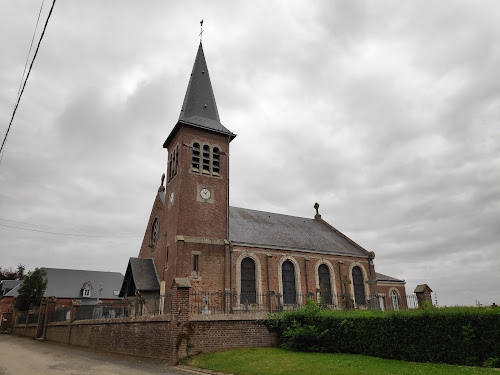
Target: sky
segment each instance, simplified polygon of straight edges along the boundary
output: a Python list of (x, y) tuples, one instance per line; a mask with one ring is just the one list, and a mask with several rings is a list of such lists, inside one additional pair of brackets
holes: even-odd
[[(168, 155), (162, 145), (178, 118), (199, 42), (200, 20), (204, 19), (203, 46), (222, 123), (237, 136), (231, 144), (230, 205), (309, 218), (314, 218), (314, 202), (318, 202), (321, 217), (375, 255), (375, 271), (405, 280), (408, 294), (419, 284), (426, 283), (435, 291), (439, 306), (500, 303), (500, 33), (499, 1), (296, 1), (158, 1), (57, 1), (10, 131), (0, 167), (0, 266), (6, 268), (24, 264), (29, 271), (40, 266), (125, 272), (129, 257), (137, 256)], [(41, 1), (0, 1), (0, 133), (3, 138), (12, 115)], [(35, 39), (35, 47), (52, 2), (47, 0), (43, 6)]]

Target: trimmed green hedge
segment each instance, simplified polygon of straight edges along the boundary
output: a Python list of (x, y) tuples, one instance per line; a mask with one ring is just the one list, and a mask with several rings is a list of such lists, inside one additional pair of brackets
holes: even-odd
[(380, 311), (323, 311), (313, 303), (309, 303), (306, 307), (300, 310), (275, 314), (269, 317), (264, 323), (270, 331), (277, 333), (282, 347), (300, 351), (321, 351), (335, 353), (347, 353), (358, 354), (409, 361), (457, 364), (495, 367), (500, 365), (500, 308), (431, 308), (421, 311), (417, 310), (384, 312)]

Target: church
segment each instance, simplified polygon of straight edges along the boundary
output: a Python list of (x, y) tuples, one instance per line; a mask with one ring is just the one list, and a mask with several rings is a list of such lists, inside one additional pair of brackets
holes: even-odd
[(318, 203), (314, 204), (315, 213), (311, 219), (230, 206), (229, 201), (229, 156), (230, 142), (237, 136), (221, 123), (201, 41), (200, 42), (179, 118), (163, 144), (168, 152), (168, 162), (155, 198), (138, 258), (130, 258), (120, 295), (125, 297), (167, 294), (171, 289), (175, 279), (182, 278), (188, 281), (192, 291), (215, 291), (231, 293), (232, 309), (265, 304), (265, 295), (273, 294), (282, 306), (303, 304), (309, 297), (336, 308), (348, 302), (352, 307), (361, 308), (375, 304), (382, 309), (394, 307), (405, 297), (405, 281), (377, 273), (373, 262), (376, 254), (365, 249), (332, 226), (320, 216)]

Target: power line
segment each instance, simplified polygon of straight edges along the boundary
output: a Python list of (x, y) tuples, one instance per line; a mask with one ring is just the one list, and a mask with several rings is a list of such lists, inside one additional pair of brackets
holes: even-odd
[[(32, 223), (20, 221), (18, 221), (2, 218), (0, 216), (0, 221), (5, 221), (13, 223), (21, 224), (39, 227), (51, 228), (56, 230), (60, 230), (81, 231), (85, 232), (90, 230), (86, 229), (82, 229), (73, 227), (59, 227), (51, 225), (45, 225)], [(122, 234), (125, 235), (126, 233)]]
[(41, 35), (34, 55), (27, 74), (21, 91), (18, 96), (16, 104), (8, 127), (1, 146), (0, 149), (0, 166), (2, 160), (5, 148), (6, 141), (13, 121), (18, 107), (28, 79), (32, 69), (35, 60), (40, 47), (41, 42), (45, 33), (47, 26), (55, 4), (56, 0), (54, 0), (48, 15)]
[(43, 7), (44, 3), (44, 0), (42, 0), (41, 6), (39, 12), (36, 23), (28, 54), (26, 60), (25, 65), (21, 79), (16, 99), (18, 98), (21, 90), (23, 81), (27, 66), (28, 66), (29, 56), (30, 56), (34, 40), (36, 33), (37, 28), (38, 30), (38, 25)]
[(34, 232), (50, 234), (56, 235), (71, 236), (81, 237), (98, 238), (117, 238), (121, 239), (132, 238), (137, 238), (141, 236), (130, 236), (126, 237), (114, 236), (92, 235), (77, 234), (67, 233), (55, 232), (38, 230), (34, 229), (18, 227), (17, 226), (13, 226), (2, 224), (0, 224), (0, 226), (5, 227)]

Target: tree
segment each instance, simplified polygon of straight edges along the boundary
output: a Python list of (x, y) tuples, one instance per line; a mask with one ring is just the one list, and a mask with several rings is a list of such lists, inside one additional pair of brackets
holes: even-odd
[(0, 267), (0, 280), (21, 280), (24, 278), (25, 272), (25, 266), (21, 264), (17, 265), (17, 270), (13, 270), (13, 267), (5, 268)]
[(41, 268), (37, 268), (33, 271), (29, 271), (27, 275), (24, 276), (24, 279), (18, 290), (18, 295), (15, 299), (15, 306), (18, 311), (24, 311), (29, 310), (31, 306), (36, 306), (40, 305), (40, 303), (46, 289), (47, 284), (46, 273), (45, 269)]
[(17, 267), (17, 279), (19, 280), (23, 280), (25, 275), (25, 266), (21, 264), (20, 263)]

